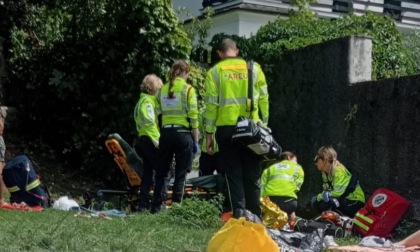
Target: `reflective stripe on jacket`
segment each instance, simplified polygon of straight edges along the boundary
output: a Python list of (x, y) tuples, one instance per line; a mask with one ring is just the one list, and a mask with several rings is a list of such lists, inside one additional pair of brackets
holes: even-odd
[(148, 136), (152, 141), (157, 148), (159, 143), (160, 132), (158, 126), (158, 117), (159, 111), (157, 111), (157, 101), (155, 96), (145, 93), (141, 93), (139, 100), (136, 105), (134, 112), (134, 118), (138, 135), (139, 136)]
[(283, 160), (282, 162), (276, 163), (265, 169), (262, 175), (261, 180), (261, 196), (276, 196), (291, 197), (297, 199), (297, 193), (300, 189), (303, 183), (304, 179), (304, 172), (301, 166), (293, 161)]
[[(335, 170), (330, 179), (326, 173), (322, 173), (323, 185), (323, 189), (331, 191), (331, 196), (335, 198), (340, 198), (349, 184), (351, 178), (351, 174), (343, 165), (339, 165)], [(360, 185), (357, 185), (356, 189), (345, 198), (349, 200), (365, 202), (365, 196), (363, 191)], [(322, 198), (323, 192), (317, 195), (317, 200), (321, 202)]]
[[(205, 95), (206, 105), (206, 111), (205, 115), (206, 121), (206, 132), (213, 133), (216, 126), (224, 126), (235, 125), (239, 116), (250, 117), (250, 112), (247, 112), (246, 102), (248, 98), (248, 74), (247, 63), (243, 58), (236, 57), (234, 58), (227, 58), (221, 61), (208, 71), (206, 77), (206, 91)], [(253, 66), (253, 91), (254, 109), (252, 113), (252, 118), (257, 121), (262, 120), (265, 125), (268, 123), (269, 111), (269, 104), (266, 79), (259, 65), (256, 62)], [(259, 112), (262, 116), (261, 120), (259, 117)]]
[(187, 128), (198, 128), (199, 125), (198, 120), (198, 113), (196, 93), (194, 88), (190, 85), (186, 83), (184, 79), (176, 77), (173, 82), (172, 90), (174, 94), (173, 98), (168, 98), (169, 88), (169, 83), (165, 84), (160, 91), (157, 96), (158, 102), (159, 107), (162, 113), (162, 125), (171, 125), (169, 124), (181, 125)]

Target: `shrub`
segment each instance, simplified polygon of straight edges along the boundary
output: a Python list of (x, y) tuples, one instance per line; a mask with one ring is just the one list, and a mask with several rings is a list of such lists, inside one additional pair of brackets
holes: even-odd
[(169, 0), (136, 0), (132, 1), (118, 0), (82, 1), (64, 0), (56, 5), (50, 5), (48, 1), (29, 1), (19, 0), (19, 9), (13, 1), (5, 1), (7, 13), (11, 17), (20, 16), (25, 22), (12, 23), (10, 36), (7, 40), (10, 44), (6, 79), (4, 85), (7, 93), (5, 102), (10, 106), (17, 107), (21, 113), (20, 123), (14, 126), (21, 131), (17, 132), (29, 142), (46, 143), (59, 155), (73, 167), (91, 175), (102, 175), (113, 163), (104, 159), (104, 155), (108, 155), (104, 149), (104, 142), (109, 133), (119, 133), (129, 144), (136, 135), (132, 112), (139, 96), (139, 85), (144, 75), (150, 73), (155, 73), (164, 79), (166, 72), (175, 59), (187, 59), (191, 50), (191, 42), (183, 30)]
[(288, 20), (279, 19), (266, 25), (261, 28), (252, 40), (253, 48), (259, 48), (253, 51), (253, 57), (262, 64), (266, 65), (269, 72), (276, 61), (281, 60), (282, 53), (326, 41), (347, 36), (371, 36), (373, 39), (373, 79), (387, 78), (407, 75), (413, 73), (413, 63), (411, 58), (403, 44), (402, 36), (398, 30), (394, 21), (390, 18), (385, 16), (373, 14), (369, 12), (362, 16), (358, 16), (349, 14), (335, 20), (330, 20), (321, 19), (309, 12), (305, 11), (301, 11), (292, 14)]
[(412, 58), (413, 59), (413, 63), (414, 73), (418, 74), (419, 72), (420, 74), (420, 30), (412, 30), (407, 34), (403, 34), (403, 40), (405, 47), (406, 45), (407, 50)]
[(172, 220), (185, 225), (190, 225), (194, 227), (201, 228), (216, 227), (220, 227), (222, 223), (219, 217), (222, 208), (223, 196), (220, 194), (216, 196), (216, 197), (209, 201), (207, 201), (200, 199), (196, 195), (191, 198), (187, 198), (183, 200), (181, 204), (174, 203), (171, 208), (167, 212), (168, 217)]

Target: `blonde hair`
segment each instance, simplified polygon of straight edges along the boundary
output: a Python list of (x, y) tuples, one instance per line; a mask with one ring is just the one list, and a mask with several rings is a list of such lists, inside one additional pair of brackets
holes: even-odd
[(329, 166), (328, 172), (329, 174), (333, 174), (333, 173), (338, 166), (342, 164), (337, 160), (337, 153), (333, 147), (329, 146), (322, 146), (317, 152), (317, 157), (320, 158), (324, 159), (325, 162), (326, 160)]
[(149, 74), (145, 76), (140, 86), (141, 91), (149, 94), (153, 94), (156, 91), (160, 89), (163, 85), (161, 78), (154, 74)]

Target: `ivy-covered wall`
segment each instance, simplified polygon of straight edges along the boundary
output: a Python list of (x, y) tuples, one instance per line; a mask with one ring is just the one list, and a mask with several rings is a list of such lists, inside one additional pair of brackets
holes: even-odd
[(420, 187), (416, 186), (420, 179), (418, 172), (420, 165), (420, 137), (416, 129), (420, 121), (420, 76), (415, 76), (377, 81), (353, 82), (354, 78), (365, 80), (362, 69), (371, 67), (368, 55), (369, 51), (369, 38), (347, 37), (316, 45), (285, 54), (282, 61), (275, 65), (275, 75), (271, 77), (269, 89), (270, 97), (270, 125), (276, 138), (285, 150), (291, 150), (297, 153), (299, 161), (305, 170), (305, 180), (299, 198), (301, 215), (310, 214), (305, 207), (311, 196), (321, 191), (321, 175), (317, 170), (313, 161), (317, 149), (324, 145), (331, 145), (338, 151), (338, 159), (345, 165), (361, 174), (361, 183), (368, 198), (374, 190), (380, 187), (386, 187), (399, 193), (409, 199), (413, 205), (412, 209), (413, 217), (420, 221), (420, 213), (417, 209), (420, 204)]

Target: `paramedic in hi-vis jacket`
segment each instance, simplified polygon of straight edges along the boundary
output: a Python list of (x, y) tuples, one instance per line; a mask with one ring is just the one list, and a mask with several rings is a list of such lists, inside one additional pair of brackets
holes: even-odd
[(138, 210), (140, 211), (145, 210), (150, 211), (150, 202), (151, 198), (149, 194), (150, 190), (154, 183), (153, 174), (157, 167), (159, 158), (159, 142), (160, 132), (158, 122), (158, 114), (160, 113), (157, 109), (156, 95), (163, 85), (162, 80), (154, 74), (150, 74), (145, 76), (140, 86), (141, 92), (139, 99), (134, 110), (134, 119), (138, 136), (138, 138), (134, 147), (136, 151), (141, 157), (143, 161), (143, 173), (141, 179), (141, 181)]
[(291, 152), (286, 151), (281, 154), (281, 161), (273, 164), (264, 170), (261, 179), (261, 196), (263, 197), (268, 196), (270, 200), (277, 205), (280, 209), (288, 214), (290, 220), (295, 219), (296, 217), (295, 212), (297, 208), (297, 192), (299, 192), (304, 180), (304, 172), (301, 166), (297, 162), (297, 156)]
[(156, 213), (160, 211), (165, 197), (164, 186), (164, 180), (170, 168), (172, 161), (175, 155), (175, 177), (173, 186), (172, 203), (180, 203), (182, 199), (184, 190), (184, 184), (187, 172), (191, 169), (193, 157), (197, 152), (199, 147), (198, 142), (198, 113), (196, 93), (194, 88), (190, 85), (186, 83), (190, 72), (189, 64), (182, 60), (177, 60), (172, 66), (169, 76), (169, 82), (165, 84), (157, 95), (158, 104), (162, 114), (162, 124), (161, 135), (159, 145), (161, 155), (156, 175), (155, 189), (152, 202), (151, 212)]
[(330, 146), (323, 146), (318, 151), (314, 161), (317, 168), (322, 173), (323, 185), (323, 192), (313, 196), (310, 203), (320, 212), (327, 210), (339, 211), (340, 213), (349, 217), (353, 218), (357, 211), (365, 206), (365, 195), (358, 181), (359, 180), (352, 180), (352, 175), (337, 159), (337, 152)]
[[(239, 51), (234, 41), (230, 39), (224, 39), (219, 46), (218, 51), (221, 61), (209, 70), (206, 77), (205, 88), (206, 109), (205, 113), (206, 131), (207, 150), (209, 154), (214, 153), (214, 146), (213, 135), (217, 128), (216, 140), (219, 148), (219, 163), (220, 167), (225, 173), (227, 180), (227, 185), (234, 217), (239, 217), (240, 211), (246, 209), (261, 217), (261, 210), (259, 205), (260, 192), (259, 181), (261, 174), (261, 170), (260, 165), (261, 157), (239, 149), (231, 144), (231, 139), (239, 116), (250, 117), (250, 112), (247, 112), (248, 84), (248, 77), (247, 62), (238, 56)], [(256, 121), (261, 121), (267, 126), (269, 111), (269, 102), (268, 98), (267, 85), (264, 74), (258, 64), (254, 64), (253, 72), (253, 88), (254, 92), (253, 97), (254, 103), (257, 105), (252, 113), (252, 119)]]

